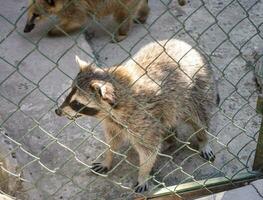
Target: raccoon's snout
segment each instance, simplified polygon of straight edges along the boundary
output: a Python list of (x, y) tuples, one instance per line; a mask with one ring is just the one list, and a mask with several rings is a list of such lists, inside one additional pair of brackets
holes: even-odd
[(31, 19), (28, 20), (24, 29), (25, 34), (26, 33), (30, 32), (34, 29), (35, 25), (35, 22), (36, 18), (40, 16), (40, 15), (34, 13), (31, 18)]
[(70, 120), (74, 120), (82, 116), (81, 114), (76, 114), (73, 116), (70, 115), (64, 112), (63, 111), (62, 109), (58, 108), (59, 109), (55, 109), (55, 111), (56, 115), (61, 116), (59, 117), (64, 116)]
[(62, 110), (60, 109), (56, 109), (55, 112), (58, 116), (62, 116)]

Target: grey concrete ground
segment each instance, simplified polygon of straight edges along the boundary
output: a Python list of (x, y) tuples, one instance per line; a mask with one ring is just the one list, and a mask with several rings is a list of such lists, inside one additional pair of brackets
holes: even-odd
[[(127, 159), (123, 156), (129, 146), (123, 148), (120, 155), (116, 155), (116, 166), (107, 177), (92, 174), (88, 168), (92, 162), (100, 160), (107, 146), (103, 142), (103, 132), (99, 124), (96, 120), (89, 118), (80, 119), (74, 123), (62, 118), (58, 118), (54, 113), (57, 102), (61, 102), (66, 91), (78, 70), (74, 60), (74, 55), (78, 54), (81, 58), (92, 61), (92, 48), (95, 52), (103, 68), (123, 62), (131, 56), (147, 43), (157, 40), (169, 39), (173, 37), (181, 39), (198, 48), (205, 54), (209, 56), (218, 83), (221, 100), (218, 111), (211, 120), (211, 141), (216, 153), (216, 159), (214, 163), (206, 162), (195, 153), (186, 148), (178, 150), (179, 144), (163, 153), (171, 156), (160, 155), (153, 171), (154, 175), (152, 186), (161, 183), (168, 186), (190, 181), (219, 176), (226, 176), (233, 178), (242, 172), (251, 171), (253, 162), (260, 121), (260, 117), (255, 111), (257, 94), (251, 66), (247, 64), (254, 50), (263, 48), (262, 36), (263, 8), (263, 1), (249, 0), (232, 1), (228, 0), (190, 1), (185, 7), (179, 7), (175, 2), (152, 0), (149, 3), (152, 11), (146, 25), (134, 25), (128, 38), (119, 44), (110, 44), (110, 36), (98, 26), (92, 25), (88, 28), (90, 32), (95, 32), (95, 37), (88, 44), (83, 35), (58, 38), (41, 37), (47, 27), (46, 23), (39, 26), (29, 35), (22, 32), (26, 17), (25, 12), (28, 1), (18, 0), (1, 1), (0, 14), (0, 71), (0, 124), (6, 134), (1, 134), (1, 140), (9, 144), (8, 153), (3, 153), (5, 158), (13, 157), (17, 166), (12, 172), (24, 178), (23, 186), (16, 190), (14, 195), (21, 199), (98, 199), (102, 200), (115, 199), (128, 199), (133, 196), (132, 187), (136, 180), (137, 170), (131, 163), (137, 164), (137, 154), (131, 150), (127, 154)], [(102, 22), (107, 29), (113, 30), (113, 24), (107, 20)], [(188, 128), (183, 126), (179, 129), (183, 132), (189, 132)]]
[(249, 200), (262, 200), (263, 198), (263, 181), (262, 179), (250, 183), (249, 185), (236, 189), (219, 193), (215, 194), (209, 196), (196, 199), (197, 200)]

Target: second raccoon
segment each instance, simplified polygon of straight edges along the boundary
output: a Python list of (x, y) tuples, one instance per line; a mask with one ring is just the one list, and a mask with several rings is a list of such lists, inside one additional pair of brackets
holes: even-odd
[(55, 27), (48, 32), (49, 36), (53, 36), (64, 35), (63, 31), (67, 33), (73, 32), (79, 29), (84, 25), (86, 21), (88, 16), (94, 16), (98, 19), (101, 17), (110, 15), (112, 14), (114, 18), (118, 25), (118, 31), (114, 39), (118, 42), (126, 38), (128, 34), (133, 19), (134, 17), (136, 22), (144, 23), (147, 19), (149, 13), (148, 0), (34, 0), (36, 1), (30, 0), (30, 6), (28, 12), (28, 16), (27, 23), (24, 29), (24, 32), (30, 32), (34, 28), (36, 21), (47, 17), (51, 15), (56, 15), (59, 19), (59, 24), (57, 25), (59, 28)]

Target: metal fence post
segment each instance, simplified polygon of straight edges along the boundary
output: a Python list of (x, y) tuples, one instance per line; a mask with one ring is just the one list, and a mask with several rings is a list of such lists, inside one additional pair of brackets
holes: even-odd
[[(257, 144), (255, 157), (253, 166), (253, 170), (263, 172), (263, 116), (262, 117), (261, 125), (258, 138), (258, 142)], [(261, 95), (258, 97), (257, 106), (257, 112), (263, 115), (263, 99), (263, 95)]]

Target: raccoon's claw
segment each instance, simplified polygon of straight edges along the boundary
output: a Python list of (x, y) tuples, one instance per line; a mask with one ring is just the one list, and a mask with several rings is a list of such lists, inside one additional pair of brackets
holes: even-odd
[(213, 152), (211, 147), (208, 145), (206, 145), (200, 152), (200, 156), (209, 161), (213, 162), (215, 160), (215, 156)]
[(133, 21), (134, 23), (139, 24), (145, 24), (145, 23), (147, 19), (147, 17), (142, 18), (141, 16), (141, 18), (139, 17), (135, 19), (133, 19)]
[(94, 32), (90, 32), (86, 31), (85, 34), (85, 39), (88, 41), (92, 40), (91, 39), (95, 37), (95, 33)]
[(99, 173), (103, 174), (107, 173), (109, 169), (107, 169), (109, 168), (105, 166), (101, 163), (92, 163), (92, 165), (91, 169), (96, 172)]
[(147, 180), (146, 182), (140, 185), (139, 185), (138, 181), (134, 187), (135, 193), (143, 193), (147, 191), (148, 191), (149, 187)]

